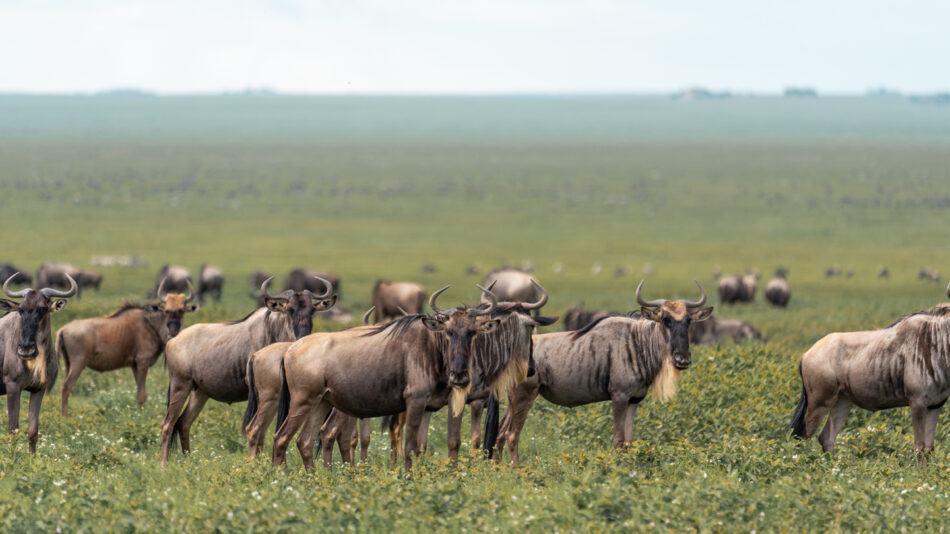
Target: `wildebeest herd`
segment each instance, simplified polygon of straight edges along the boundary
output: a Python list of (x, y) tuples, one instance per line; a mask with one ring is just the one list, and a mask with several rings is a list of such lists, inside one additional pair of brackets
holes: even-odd
[[(512, 269), (493, 270), (479, 286), (480, 302), (451, 308), (440, 308), (437, 301), (450, 285), (428, 295), (417, 283), (377, 281), (362, 325), (334, 332), (311, 333), (314, 315), (335, 308), (341, 279), (330, 273), (297, 268), (288, 275), (281, 293), (270, 294), (271, 275), (254, 273), (256, 309), (243, 318), (225, 323), (199, 323), (182, 329), (186, 314), (197, 310), (206, 295), (220, 301), (224, 278), (220, 268), (202, 265), (196, 291), (190, 273), (180, 266), (163, 265), (146, 305), (124, 304), (108, 316), (73, 320), (52, 336), (50, 317), (85, 287), (99, 288), (103, 277), (66, 264), (44, 263), (36, 275), (37, 288), (11, 289), (14, 284), (33, 284), (33, 279), (12, 269), (4, 272), (3, 292), (9, 299), (0, 299), (0, 342), (1, 394), (7, 394), (9, 431), (18, 430), (21, 392), (30, 391), (28, 434), (29, 451), (36, 452), (41, 401), (54, 385), (62, 357), (66, 370), (61, 389), (61, 415), (67, 417), (69, 394), (86, 366), (100, 372), (130, 367), (136, 380), (138, 408), (146, 402), (146, 373), (164, 351), (169, 376), (165, 416), (161, 426), (161, 464), (166, 466), (176, 436), (186, 454), (190, 448), (190, 429), (209, 398), (226, 403), (248, 401), (241, 428), (246, 435), (251, 458), (259, 454), (271, 422), (277, 417), (272, 462), (281, 465), (293, 437), (305, 466), (311, 469), (318, 440), (327, 466), (335, 443), (345, 461), (354, 462), (357, 443), (365, 461), (370, 437), (370, 418), (384, 417), (390, 432), (392, 463), (402, 454), (406, 471), (425, 446), (431, 413), (448, 406), (448, 458), (458, 458), (463, 408), (472, 407), (472, 445), (494, 456), (508, 447), (511, 464), (519, 463), (518, 444), (528, 413), (539, 394), (554, 405), (571, 406), (610, 401), (613, 413), (613, 446), (619, 448), (632, 441), (635, 410), (650, 390), (658, 400), (673, 396), (680, 373), (691, 365), (690, 344), (763, 338), (752, 324), (713, 317), (702, 284), (698, 300), (644, 299), (642, 280), (633, 295), (640, 309), (630, 313), (587, 311), (576, 305), (565, 313), (563, 332), (536, 334), (537, 327), (553, 324), (559, 318), (540, 315), (549, 293), (531, 274)], [(829, 451), (852, 405), (874, 410), (910, 405), (917, 454), (933, 450), (936, 419), (950, 391), (950, 303), (907, 315), (882, 330), (829, 334), (805, 353), (798, 367), (803, 390), (791, 424), (794, 437), (809, 438), (827, 416), (819, 441)], [(722, 304), (752, 301), (760, 275), (752, 272), (719, 278), (718, 292)], [(765, 289), (766, 299), (775, 306), (786, 307), (791, 299), (786, 270), (780, 267)], [(483, 409), (487, 409), (484, 445), (479, 425)], [(499, 419), (499, 399), (508, 399), (507, 412)]]

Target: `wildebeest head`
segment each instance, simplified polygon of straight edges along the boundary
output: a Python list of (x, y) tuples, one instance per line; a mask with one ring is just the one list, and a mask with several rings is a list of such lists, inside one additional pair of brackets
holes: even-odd
[(167, 277), (163, 277), (158, 287), (157, 297), (162, 301), (156, 304), (149, 304), (148, 310), (154, 312), (161, 312), (163, 315), (162, 322), (164, 331), (161, 336), (165, 342), (174, 337), (180, 332), (183, 320), (183, 315), (187, 312), (195, 312), (201, 307), (197, 304), (188, 305), (194, 298), (192, 285), (190, 280), (186, 280), (188, 290), (186, 295), (178, 294), (170, 294), (166, 293), (164, 287), (166, 283)]
[(20, 317), (20, 337), (17, 348), (17, 354), (21, 359), (30, 360), (36, 357), (38, 353), (38, 346), (44, 346), (48, 343), (50, 334), (50, 313), (59, 311), (65, 307), (66, 303), (65, 299), (75, 295), (78, 289), (77, 283), (70, 275), (65, 274), (70, 286), (66, 292), (50, 288), (36, 290), (29, 288), (14, 292), (9, 289), (9, 285), (16, 275), (11, 276), (3, 283), (3, 290), (6, 295), (12, 298), (23, 298), (21, 302), (4, 299), (0, 299), (0, 309), (10, 312), (17, 312)]
[(669, 333), (673, 365), (678, 369), (682, 370), (688, 368), (691, 364), (688, 329), (691, 321), (701, 321), (706, 319), (712, 314), (713, 307), (702, 308), (706, 301), (706, 292), (696, 280), (702, 295), (700, 301), (670, 300), (661, 299), (648, 301), (643, 300), (641, 296), (641, 289), (644, 281), (642, 279), (636, 290), (636, 301), (642, 306), (641, 311), (643, 317), (661, 324)]
[(491, 318), (491, 314), (498, 304), (497, 297), (488, 289), (478, 286), (489, 300), (488, 306), (470, 307), (461, 307), (445, 310), (437, 307), (436, 302), (439, 295), (451, 286), (446, 286), (430, 295), (429, 307), (436, 313), (432, 316), (423, 316), (422, 321), (430, 331), (443, 335), (448, 343), (448, 382), (454, 389), (465, 390), (470, 386), (471, 377), (470, 370), (470, 360), (472, 344), (477, 335), (491, 332), (498, 327), (500, 320)]
[(332, 294), (334, 289), (332, 283), (318, 276), (313, 276), (325, 285), (326, 290), (322, 295), (317, 295), (307, 289), (300, 291), (288, 289), (275, 296), (267, 294), (267, 286), (274, 277), (270, 276), (261, 285), (261, 295), (265, 306), (272, 312), (285, 314), (289, 319), (295, 338), (299, 339), (310, 334), (312, 330), (314, 313), (332, 308), (336, 304), (337, 296)]

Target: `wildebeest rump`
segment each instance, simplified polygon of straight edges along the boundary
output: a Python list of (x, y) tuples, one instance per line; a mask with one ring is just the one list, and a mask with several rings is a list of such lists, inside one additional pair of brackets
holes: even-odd
[(69, 394), (86, 366), (98, 372), (110, 371), (130, 366), (136, 383), (138, 409), (142, 408), (147, 396), (146, 381), (148, 370), (158, 359), (168, 341), (180, 332), (185, 312), (195, 312), (199, 306), (187, 304), (194, 298), (190, 286), (187, 295), (166, 293), (160, 282), (157, 302), (144, 305), (126, 304), (109, 316), (75, 320), (65, 325), (56, 334), (56, 349), (65, 362), (66, 373), (61, 388), (61, 414), (67, 416)]
[(775, 306), (782, 307), (786, 307), (790, 299), (790, 289), (783, 272), (781, 276), (777, 272), (776, 275), (767, 285), (765, 289), (765, 296), (768, 301)]
[(54, 385), (58, 371), (58, 359), (54, 351), (49, 314), (62, 310), (66, 304), (65, 299), (75, 295), (78, 290), (78, 284), (67, 274), (69, 289), (63, 292), (49, 287), (37, 290), (29, 288), (14, 292), (9, 287), (12, 277), (3, 283), (3, 293), (12, 298), (22, 298), (20, 302), (0, 298), (0, 310), (9, 312), (0, 319), (0, 373), (2, 377), (0, 384), (0, 394), (7, 394), (8, 428), (11, 434), (19, 428), (20, 396), (23, 390), (30, 392), (28, 423), (28, 435), (29, 451), (35, 454), (38, 435), (39, 416), (43, 397)]
[(199, 302), (204, 302), (205, 294), (210, 294), (218, 303), (221, 299), (224, 281), (224, 277), (220, 268), (211, 265), (203, 264), (199, 270), (198, 295)]
[(409, 282), (391, 282), (378, 279), (372, 291), (372, 304), (375, 309), (376, 322), (397, 318), (406, 314), (414, 315), (422, 312), (426, 296), (425, 291), (420, 285)]
[(192, 280), (191, 274), (185, 267), (174, 265), (164, 264), (158, 273), (153, 290), (149, 294), (150, 298), (156, 298), (158, 294), (160, 285), (163, 285), (165, 291), (172, 291), (180, 293), (188, 290)]
[[(503, 268), (493, 271), (485, 277), (483, 284), (490, 289), (500, 301), (521, 302), (537, 302), (540, 298), (539, 292), (532, 282), (533, 278), (530, 274), (514, 269)], [(535, 315), (539, 314), (540, 310), (536, 308)], [(482, 302), (487, 300), (483, 295)]]

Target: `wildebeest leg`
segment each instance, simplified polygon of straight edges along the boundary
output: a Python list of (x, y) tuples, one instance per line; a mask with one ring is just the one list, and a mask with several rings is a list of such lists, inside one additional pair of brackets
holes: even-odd
[(172, 375), (170, 379), (168, 394), (166, 415), (163, 421), (161, 430), (162, 434), (162, 441), (161, 462), (163, 467), (167, 465), (167, 461), (174, 432), (174, 428), (178, 420), (187, 396), (192, 387), (191, 381), (186, 381), (178, 380)]
[(68, 398), (80, 375), (86, 364), (85, 358), (75, 358), (69, 363), (71, 364), (68, 372), (64, 378), (61, 388), (61, 413), (63, 417), (68, 417)]
[(8, 382), (5, 385), (6, 389), (8, 414), (8, 429), (11, 434), (19, 429), (20, 397), (21, 392), (18, 385)]
[(519, 439), (528, 414), (539, 391), (538, 381), (530, 379), (512, 389), (509, 399), (509, 410), (511, 414), (506, 437), (508, 442), (511, 465), (517, 466), (519, 462)]
[(182, 417), (180, 432), (180, 437), (182, 452), (186, 454), (190, 451), (190, 429), (208, 399), (208, 395), (195, 388), (191, 393), (188, 404)]
[(448, 456), (453, 466), (457, 463), (461, 440), (461, 433), (462, 419), (464, 414), (464, 410), (460, 412), (457, 417), (454, 415), (451, 405), (448, 410), (447, 421), (447, 442)]
[(843, 397), (839, 397), (838, 401), (830, 411), (827, 421), (821, 433), (818, 438), (820, 444), (825, 452), (833, 451), (836, 437), (842, 428), (845, 420), (849, 412), (853, 405), (851, 401)]
[(621, 448), (626, 444), (625, 437), (625, 430), (627, 415), (629, 405), (629, 395), (619, 397), (615, 397), (612, 401), (613, 423), (614, 432), (613, 443), (613, 448)]
[[(342, 430), (341, 420), (341, 416), (345, 418), (338, 410), (333, 410), (325, 422), (320, 427), (319, 433), (324, 466), (329, 467), (332, 463), (332, 457), (333, 449), (339, 435)], [(300, 438), (302, 438), (306, 431), (310, 421), (306, 422), (298, 440), (298, 448), (300, 445)], [(313, 470), (312, 457), (309, 466), (305, 458), (304, 461), (305, 467)], [(345, 458), (345, 453), (341, 445), (341, 457)], [(304, 451), (301, 449), (301, 457), (305, 456)]]
[(934, 448), (935, 431), (939, 414), (940, 414), (941, 408), (936, 408), (934, 409), (928, 409), (926, 416), (926, 424), (925, 428), (926, 432), (925, 443), (925, 448), (928, 452), (932, 452)]
[[(314, 470), (313, 456), (315, 443), (321, 428), (332, 408), (327, 402), (320, 402), (316, 407), (309, 412), (306, 417), (296, 441), (296, 445), (303, 461), (306, 470)], [(331, 438), (328, 442), (331, 456), (333, 441)], [(325, 461), (324, 466), (329, 468), (332, 464)]]
[(371, 418), (361, 418), (359, 422), (360, 453), (360, 459), (361, 463), (365, 463), (367, 461), (368, 449), (371, 439)]
[(258, 402), (258, 409), (248, 426), (246, 431), (249, 445), (249, 457), (254, 458), (263, 447), (266, 433), (269, 426), (273, 420), (277, 410), (278, 400), (278, 395), (273, 392), (259, 386), (257, 392)]
[(807, 439), (814, 435), (830, 410), (836, 404), (837, 398), (837, 394), (828, 394), (822, 391), (815, 391), (809, 388), (808, 393), (808, 399), (809, 403), (805, 415), (805, 420), (804, 439)]
[(417, 456), (422, 453), (427, 452), (427, 441), (432, 412), (424, 411), (419, 426), (419, 434), (417, 440), (419, 447), (416, 452)]
[(626, 412), (623, 425), (624, 441), (626, 443), (632, 442), (632, 437), (633, 423), (638, 406), (638, 403), (632, 403), (628, 402), (628, 406)]
[(497, 462), (500, 462), (502, 453), (504, 452), (508, 430), (510, 426), (511, 416), (511, 403), (509, 402), (506, 408), (506, 410), (500, 421), (499, 426), (498, 437), (496, 441), (496, 449), (494, 457)]
[(477, 399), (479, 400), (474, 400), (470, 403), (471, 415), (471, 445), (473, 450), (481, 449), (481, 423), (482, 415), (485, 405), (485, 400)]
[(925, 452), (926, 446), (926, 441), (927, 411), (926, 406), (918, 404), (911, 404), (912, 425), (913, 427), (915, 447), (915, 454), (921, 462), (922, 466), (926, 467), (927, 460)]
[(426, 413), (425, 410), (426, 398), (412, 398), (407, 400), (406, 405), (405, 445), (404, 452), (405, 472), (411, 471), (413, 454), (418, 454), (419, 444), (420, 427)]
[(395, 466), (399, 455), (401, 454), (403, 428), (404, 430), (406, 413), (402, 412), (392, 418), (390, 425), (390, 439), (391, 461), (391, 466)]
[(148, 365), (138, 364), (133, 364), (132, 367), (137, 389), (137, 399), (138, 409), (141, 410), (147, 398), (146, 382), (148, 370), (149, 369)]
[(39, 417), (43, 398), (45, 393), (45, 388), (41, 388), (35, 392), (31, 392), (30, 396), (28, 418), (28, 434), (29, 452), (34, 455), (36, 451), (36, 445), (38, 437), (39, 421)]

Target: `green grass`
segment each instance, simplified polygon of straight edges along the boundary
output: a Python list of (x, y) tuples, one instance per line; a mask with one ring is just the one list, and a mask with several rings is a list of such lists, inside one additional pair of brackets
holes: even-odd
[[(465, 276), (465, 266), (532, 262), (552, 297), (546, 311), (554, 315), (581, 301), (589, 308), (634, 309), (633, 289), (649, 265), (645, 297), (695, 296), (694, 278), (714, 293), (713, 268), (729, 273), (757, 266), (767, 279), (777, 265), (789, 267), (793, 297), (786, 311), (762, 303), (722, 309), (712, 297), (718, 316), (753, 321), (768, 338), (762, 343), (697, 348), (676, 399), (662, 405), (646, 400), (636, 416), (633, 446), (614, 452), (608, 404), (566, 409), (538, 400), (523, 431), (521, 469), (482, 462), (464, 444), (459, 468), (446, 466), (444, 412), (433, 417), (429, 453), (408, 478), (388, 465), (388, 437), (375, 432), (368, 465), (305, 473), (294, 451), (286, 469), (273, 469), (265, 458), (249, 463), (238, 427), (245, 406), (209, 403), (193, 428), (191, 456), (173, 455), (168, 469), (159, 468), (159, 436), (167, 379), (160, 363), (151, 370), (146, 408), (136, 411), (131, 372), (84, 372), (72, 397), (70, 418), (58, 416), (59, 389), (44, 402), (38, 455), (30, 456), (24, 435), (0, 437), (0, 525), (11, 530), (341, 530), (600, 531), (620, 528), (716, 531), (941, 529), (950, 501), (950, 434), (938, 425), (937, 450), (925, 472), (915, 462), (908, 410), (851, 413), (834, 454), (821, 454), (817, 442), (792, 442), (786, 429), (800, 389), (795, 365), (800, 354), (827, 332), (883, 327), (902, 314), (945, 301), (944, 286), (915, 279), (920, 266), (950, 270), (945, 228), (950, 206), (950, 127), (945, 108), (916, 106), (900, 99), (738, 99), (726, 102), (687, 102), (627, 97), (458, 99), (251, 97), (161, 99), (0, 97), (0, 259), (32, 270), (44, 260), (69, 261), (87, 269), (94, 254), (135, 254), (150, 261), (148, 268), (102, 268), (104, 285), (54, 317), (54, 329), (73, 319), (108, 313), (126, 298), (144, 298), (161, 263), (218, 264), (227, 276), (223, 302), (206, 304), (188, 323), (239, 318), (251, 310), (245, 277), (257, 268), (282, 275), (296, 265), (331, 270), (344, 278), (342, 305), (360, 316), (376, 278), (416, 280), (431, 290), (451, 282), (448, 301), (474, 301), (480, 276)], [(856, 271), (851, 279), (823, 277), (831, 263)], [(875, 278), (879, 265), (889, 266), (891, 280)], [(630, 267), (633, 276), (613, 277), (617, 266)], [(419, 270), (426, 261), (438, 265), (436, 274)]]

